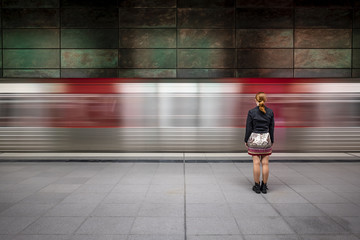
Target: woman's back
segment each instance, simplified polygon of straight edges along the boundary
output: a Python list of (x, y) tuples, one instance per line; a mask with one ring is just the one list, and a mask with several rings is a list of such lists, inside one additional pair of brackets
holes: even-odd
[(265, 106), (264, 105), (266, 113), (262, 112), (259, 108), (259, 106), (258, 106), (251, 109), (249, 110), (247, 120), (246, 127), (245, 142), (247, 142), (252, 132), (257, 133), (265, 133), (269, 132), (270, 136), (271, 142), (274, 143), (274, 115), (273, 110), (269, 108)]
[(249, 110), (249, 113), (252, 117), (253, 128), (253, 132), (261, 133), (265, 132), (269, 132), (269, 128), (272, 120), (274, 116), (273, 111), (269, 108), (265, 106), (266, 112), (266, 113), (261, 112), (258, 107), (252, 108), (254, 109)]

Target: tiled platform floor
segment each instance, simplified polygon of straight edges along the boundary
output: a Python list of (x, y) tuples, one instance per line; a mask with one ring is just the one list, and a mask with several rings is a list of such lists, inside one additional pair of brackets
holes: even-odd
[(0, 240), (182, 240), (258, 240), (279, 239), (290, 240), (294, 239), (315, 240), (351, 240), (360, 239), (360, 163), (284, 163), (278, 162), (270, 164), (269, 193), (265, 195), (252, 193), (252, 163), (130, 163), (51, 162), (18, 163), (0, 163)]

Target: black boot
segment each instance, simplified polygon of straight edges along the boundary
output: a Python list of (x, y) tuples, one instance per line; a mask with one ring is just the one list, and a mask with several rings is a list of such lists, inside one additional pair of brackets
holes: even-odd
[(267, 186), (267, 184), (262, 181), (260, 188), (260, 191), (264, 194), (266, 194), (268, 189)]
[(260, 183), (256, 183), (255, 181), (255, 184), (252, 189), (254, 189), (252, 190), (258, 194), (260, 193)]

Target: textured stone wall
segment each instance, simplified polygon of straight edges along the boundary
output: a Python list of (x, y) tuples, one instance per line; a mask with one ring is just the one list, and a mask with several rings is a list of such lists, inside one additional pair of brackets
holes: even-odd
[(14, 78), (104, 77), (189, 78), (266, 77), (360, 77), (360, 0), (155, 0), (1, 0), (1, 72), (3, 78)]

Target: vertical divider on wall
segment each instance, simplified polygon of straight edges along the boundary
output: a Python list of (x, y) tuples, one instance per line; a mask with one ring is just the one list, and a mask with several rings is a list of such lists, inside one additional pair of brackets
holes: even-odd
[(176, 70), (175, 74), (176, 80), (178, 77), (178, 30), (179, 32), (178, 23), (178, 5), (179, 7), (178, 1), (180, 0), (176, 0), (176, 13), (175, 18), (176, 24), (175, 22), (176, 37), (175, 42), (176, 46), (175, 57), (175, 72)]
[(233, 71), (233, 75), (236, 79), (238, 76), (237, 70), (238, 62), (237, 64), (238, 58), (237, 39), (237, 27), (236, 23), (237, 19), (237, 4), (235, 0), (234, 3), (234, 34), (234, 43), (235, 59), (235, 63)]
[(3, 0), (0, 0), (1, 7), (0, 12), (1, 30), (1, 75), (0, 77), (3, 78), (4, 73), (3, 69), (4, 61), (4, 50), (3, 52), (4, 47), (4, 43), (3, 38), (4, 40), (3, 27)]
[(2, 79), (3, 75), (3, 54), (4, 56), (3, 49), (3, 13), (2, 8), (3, 10), (3, 5), (2, 0), (0, 0), (0, 19), (1, 23), (0, 25), (1, 29), (0, 31), (1, 37), (0, 35), (1, 39), (1, 76), (0, 76)]
[(117, 64), (116, 75), (119, 79), (120, 75), (120, 44), (120, 4), (119, 0), (117, 0), (117, 17), (118, 15), (117, 24), (117, 47), (118, 45), (117, 52)]
[(352, 21), (351, 38), (351, 44), (350, 42), (351, 50), (351, 54), (350, 58), (351, 56), (350, 63), (350, 72), (351, 70), (350, 74), (351, 74), (350, 76), (352, 79), (353, 75), (353, 55), (354, 47), (353, 43), (355, 42), (353, 42), (354, 36), (354, 30), (355, 14), (356, 14), (355, 7), (355, 1), (353, 1), (352, 4)]
[(292, 6), (293, 20), (293, 47), (292, 45), (293, 51), (293, 59), (292, 57), (293, 64), (292, 66), (293, 78), (295, 78), (295, 37), (296, 25), (295, 21), (296, 17), (295, 4), (294, 1)]
[(61, 80), (62, 76), (62, 63), (61, 59), (62, 53), (62, 42), (61, 44), (62, 36), (62, 23), (61, 14), (62, 16), (61, 9), (61, 0), (57, 0), (59, 1), (59, 76)]

